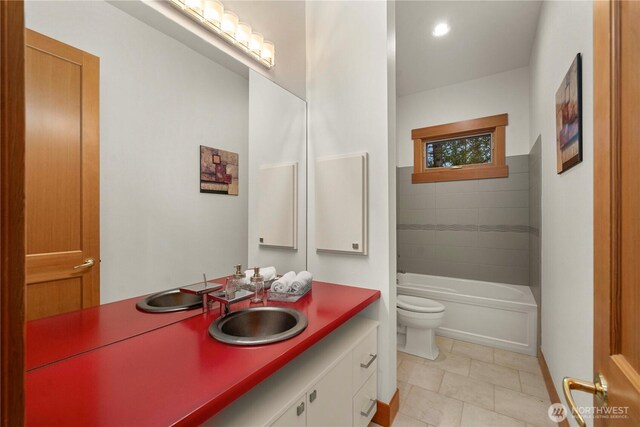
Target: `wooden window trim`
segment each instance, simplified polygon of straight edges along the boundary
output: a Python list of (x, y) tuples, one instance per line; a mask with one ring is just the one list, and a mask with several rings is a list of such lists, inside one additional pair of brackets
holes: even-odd
[[(412, 183), (423, 183), (479, 179), (508, 177), (509, 170), (506, 164), (505, 137), (505, 129), (508, 124), (508, 113), (446, 124), (427, 127), (412, 130), (412, 138), (414, 142), (414, 171), (412, 175)], [(424, 143), (432, 141), (479, 134), (482, 133), (491, 133), (492, 139), (492, 162), (487, 164), (465, 165), (454, 168), (426, 168)]]

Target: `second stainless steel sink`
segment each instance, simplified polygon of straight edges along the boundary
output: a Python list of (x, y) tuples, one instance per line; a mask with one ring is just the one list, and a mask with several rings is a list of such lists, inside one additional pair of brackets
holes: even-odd
[(139, 310), (152, 313), (162, 313), (188, 310), (197, 308), (202, 306), (202, 296), (191, 294), (181, 292), (179, 289), (171, 289), (166, 291), (160, 292), (149, 296), (139, 301), (136, 305)]
[(283, 307), (256, 307), (235, 311), (217, 319), (209, 326), (209, 334), (217, 340), (229, 344), (246, 346), (268, 344), (289, 339), (299, 334), (307, 327), (308, 323), (306, 316), (297, 310)]

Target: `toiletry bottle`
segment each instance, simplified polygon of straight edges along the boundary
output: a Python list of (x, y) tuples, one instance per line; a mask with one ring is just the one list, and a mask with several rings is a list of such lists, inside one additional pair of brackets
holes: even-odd
[(235, 293), (243, 287), (244, 283), (245, 275), (242, 271), (242, 266), (239, 264), (234, 266), (236, 270), (234, 274), (227, 279), (226, 292), (228, 300), (235, 298)]
[(264, 294), (264, 283), (263, 276), (260, 275), (260, 268), (255, 266), (254, 270), (254, 274), (251, 278), (251, 284), (255, 291), (255, 294), (251, 301), (251, 302), (255, 303), (259, 303), (263, 302)]

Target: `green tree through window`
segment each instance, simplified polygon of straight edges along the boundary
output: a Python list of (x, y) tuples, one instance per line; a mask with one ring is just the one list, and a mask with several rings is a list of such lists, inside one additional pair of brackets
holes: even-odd
[(476, 164), (491, 163), (492, 145), (492, 137), (490, 133), (478, 135), (467, 136), (438, 141), (428, 142), (425, 144), (426, 156), (426, 168), (432, 168), (458, 166)]

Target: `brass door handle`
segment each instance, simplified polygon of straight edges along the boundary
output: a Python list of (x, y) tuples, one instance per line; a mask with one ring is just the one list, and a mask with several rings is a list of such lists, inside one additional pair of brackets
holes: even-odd
[(606, 406), (607, 400), (607, 384), (603, 374), (598, 373), (592, 383), (587, 381), (566, 377), (563, 380), (563, 391), (567, 402), (574, 417), (580, 426), (581, 427), (585, 427), (586, 424), (576, 405), (571, 393), (571, 390), (575, 390), (587, 392), (593, 394), (597, 397), (599, 404)]
[(82, 264), (74, 266), (73, 269), (76, 270), (85, 268), (89, 268), (93, 266), (95, 264), (95, 260), (90, 258), (87, 258)]

